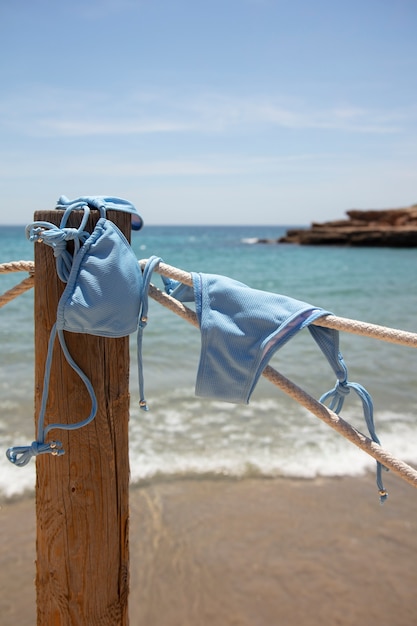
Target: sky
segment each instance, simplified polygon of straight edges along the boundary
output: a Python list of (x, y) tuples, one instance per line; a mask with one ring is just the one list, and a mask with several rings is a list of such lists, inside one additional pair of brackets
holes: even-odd
[(413, 0), (75, 0), (0, 0), (0, 224), (25, 224), (33, 219), (34, 210), (53, 209), (59, 196), (105, 195), (122, 197), (135, 204), (147, 224), (245, 224), (298, 225), (343, 218), (346, 210), (401, 207), (417, 203), (417, 2)]

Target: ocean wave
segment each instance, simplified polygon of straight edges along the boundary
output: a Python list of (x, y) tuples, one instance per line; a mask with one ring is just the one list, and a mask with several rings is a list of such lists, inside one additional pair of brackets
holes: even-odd
[(252, 238), (243, 238), (240, 240), (242, 244), (249, 245), (253, 245), (258, 243), (259, 242), (259, 238), (255, 237), (250, 237)]
[[(145, 413), (132, 405), (129, 426), (129, 448), (131, 481), (132, 485), (139, 485), (149, 481), (162, 479), (215, 477), (219, 478), (278, 477), (311, 479), (319, 477), (357, 476), (375, 468), (375, 460), (304, 409), (292, 402), (268, 398), (256, 399), (248, 405), (236, 405), (217, 401), (209, 402), (192, 396), (190, 388), (179, 388), (171, 393), (154, 398), (151, 410)], [(417, 425), (415, 417), (410, 413), (395, 413), (387, 411), (378, 413), (377, 430), (383, 447), (394, 456), (412, 463), (417, 463)], [(35, 481), (35, 461), (23, 468), (13, 467), (3, 454), (0, 458), (0, 498), (7, 499), (33, 492)], [(3, 427), (0, 432), (0, 447), (5, 451), (9, 446), (28, 440), (19, 432), (9, 433)], [(343, 418), (366, 434), (365, 424), (356, 407), (352, 407), (343, 413)]]

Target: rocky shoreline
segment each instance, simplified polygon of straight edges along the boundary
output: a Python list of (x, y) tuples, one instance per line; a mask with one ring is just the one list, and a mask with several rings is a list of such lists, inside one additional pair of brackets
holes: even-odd
[[(309, 229), (289, 229), (285, 236), (275, 241), (275, 243), (287, 243), (305, 245), (329, 245), (391, 247), (417, 247), (417, 204), (406, 208), (379, 210), (350, 210), (346, 212), (348, 219), (332, 221), (321, 223), (313, 223)], [(257, 243), (273, 243), (264, 239), (260, 239)]]

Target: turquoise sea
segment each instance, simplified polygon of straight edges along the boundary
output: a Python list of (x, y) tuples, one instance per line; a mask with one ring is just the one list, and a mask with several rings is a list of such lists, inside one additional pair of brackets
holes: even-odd
[[(374, 461), (262, 378), (259, 382), (248, 406), (199, 399), (193, 394), (201, 346), (199, 331), (151, 300), (149, 321), (144, 338), (144, 369), (149, 413), (140, 412), (137, 403), (135, 337), (131, 342), (131, 382), (130, 459), (132, 484), (158, 477), (243, 476), (249, 475), (303, 477), (355, 475), (374, 467)], [(287, 295), (330, 310), (336, 315), (417, 332), (417, 250), (297, 246), (253, 243), (254, 238), (277, 238), (287, 230), (282, 226), (146, 226), (132, 236), (132, 244), (138, 259), (156, 254), (172, 265), (187, 270), (227, 275), (256, 288)], [(349, 370), (349, 379), (363, 384), (373, 396), (377, 432), (384, 447), (397, 457), (417, 464), (417, 350), (345, 333), (341, 335), (341, 349)], [(33, 410), (33, 293), (28, 292), (0, 309), (0, 498), (20, 497), (34, 490), (35, 462), (24, 468), (13, 467), (4, 456), (9, 445), (25, 445), (34, 439)], [(334, 375), (308, 332), (303, 330), (272, 358), (271, 365), (316, 397), (334, 386)], [(0, 263), (33, 259), (33, 247), (25, 238), (23, 226), (0, 228)], [(366, 433), (360, 408), (353, 397), (347, 399), (341, 416)], [(0, 275), (0, 293), (26, 277), (24, 273)], [(160, 287), (160, 277), (155, 274), (153, 282)]]

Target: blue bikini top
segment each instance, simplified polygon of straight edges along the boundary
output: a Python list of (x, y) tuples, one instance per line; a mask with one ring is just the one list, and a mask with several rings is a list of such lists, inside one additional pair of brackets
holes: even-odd
[[(66, 345), (64, 331), (116, 338), (126, 336), (138, 330), (138, 372), (141, 408), (147, 410), (143, 389), (142, 352), (142, 334), (147, 322), (148, 300), (148, 288), (153, 269), (161, 260), (156, 257), (151, 257), (142, 271), (127, 239), (117, 226), (106, 217), (106, 210), (119, 210), (131, 213), (136, 227), (141, 227), (142, 221), (134, 206), (122, 199), (101, 197), (82, 197), (72, 202), (61, 196), (56, 208), (65, 210), (59, 227), (49, 222), (36, 221), (26, 227), (26, 237), (33, 242), (43, 242), (53, 248), (58, 276), (66, 285), (58, 304), (57, 317), (50, 334), (45, 370), (43, 394), (38, 422), (38, 439), (29, 446), (16, 446), (9, 449), (7, 455), (10, 461), (19, 466), (25, 466), (32, 456), (45, 453), (64, 454), (60, 442), (45, 442), (46, 435), (53, 429), (73, 430), (85, 426), (93, 420), (97, 412), (97, 402), (95, 392), (89, 379), (73, 359)], [(73, 424), (51, 423), (44, 427), (52, 358), (56, 336), (68, 362), (84, 382), (91, 400), (91, 410), (88, 418)], [(91, 209), (98, 209), (101, 215), (91, 234), (85, 230)], [(66, 226), (70, 213), (83, 210), (82, 222), (78, 228), (70, 228)], [(74, 252), (70, 253), (66, 245), (71, 240), (74, 244)]]

